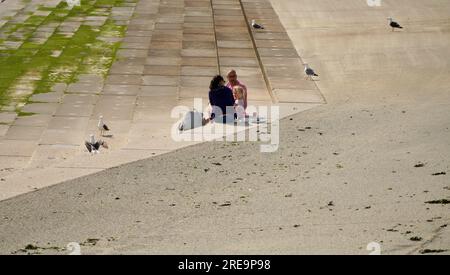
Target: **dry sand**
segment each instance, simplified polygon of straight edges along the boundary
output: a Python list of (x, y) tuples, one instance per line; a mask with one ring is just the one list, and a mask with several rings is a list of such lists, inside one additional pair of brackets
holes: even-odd
[[(71, 241), (82, 243), (82, 253), (217, 254), (221, 253), (284, 254), (368, 254), (366, 247), (369, 242), (379, 242), (384, 254), (416, 254), (428, 249), (450, 251), (449, 204), (427, 204), (428, 201), (450, 199), (450, 123), (449, 4), (442, 1), (383, 1), (380, 8), (369, 8), (362, 0), (334, 1), (279, 0), (272, 1), (299, 53), (321, 75), (317, 85), (329, 103), (301, 113), (281, 121), (281, 144), (277, 153), (261, 154), (257, 143), (205, 143), (105, 171), (0, 202), (0, 253), (10, 254), (31, 244), (41, 248), (58, 247), (62, 249)], [(392, 33), (386, 25), (390, 15), (406, 27), (403, 31)], [(30, 253), (68, 253), (52, 249), (30, 249)]]

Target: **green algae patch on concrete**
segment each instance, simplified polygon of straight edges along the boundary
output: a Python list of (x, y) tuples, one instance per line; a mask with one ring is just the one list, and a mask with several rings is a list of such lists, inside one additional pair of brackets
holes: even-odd
[(18, 116), (19, 117), (23, 117), (35, 115), (35, 113), (29, 112), (25, 112), (19, 111), (17, 112)]
[[(53, 86), (59, 83), (69, 84), (76, 82), (80, 74), (92, 74), (101, 76), (105, 78), (116, 57), (121, 41), (125, 34), (126, 26), (116, 24), (110, 17), (113, 7), (120, 7), (135, 1), (109, 0), (81, 1), (81, 6), (76, 6), (70, 9), (64, 1), (54, 7), (40, 6), (35, 13), (31, 13), (23, 22), (7, 22), (0, 30), (1, 39), (0, 44), (0, 108), (13, 104), (20, 106), (25, 105), (33, 94), (50, 92)], [(20, 107), (15, 110), (21, 114)], [(30, 80), (29, 74), (34, 75)]]

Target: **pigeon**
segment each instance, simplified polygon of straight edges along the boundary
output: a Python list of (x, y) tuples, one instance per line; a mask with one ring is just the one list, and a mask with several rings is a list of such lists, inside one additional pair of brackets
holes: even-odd
[(100, 146), (107, 149), (109, 148), (106, 142), (105, 142), (101, 140), (96, 141), (94, 135), (92, 134), (90, 135), (90, 139), (89, 141), (85, 141), (85, 145), (89, 153), (96, 154), (100, 153), (99, 152)]
[(97, 125), (100, 132), (100, 135), (103, 136), (103, 132), (105, 131), (109, 131), (110, 130), (108, 126), (104, 123), (103, 118), (103, 116), (101, 116), (100, 115), (99, 120)]
[(393, 32), (396, 28), (400, 29), (403, 29), (403, 27), (398, 23), (394, 21), (393, 20), (392, 18), (388, 18), (388, 19), (390, 22), (390, 26), (392, 29)]
[(252, 20), (252, 23), (251, 24), (254, 29), (263, 29), (265, 28), (261, 25), (256, 23), (256, 20)]
[(312, 81), (312, 77), (314, 76), (318, 76), (319, 75), (315, 73), (313, 69), (310, 68), (308, 64), (304, 64), (305, 66), (305, 67), (304, 71), (308, 79), (309, 77)]

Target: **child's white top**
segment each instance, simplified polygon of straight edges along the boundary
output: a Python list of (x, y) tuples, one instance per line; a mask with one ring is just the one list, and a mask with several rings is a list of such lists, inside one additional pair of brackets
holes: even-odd
[(236, 113), (239, 120), (241, 118), (245, 118), (245, 117), (244, 100), (242, 99), (239, 99), (235, 100), (236, 109)]

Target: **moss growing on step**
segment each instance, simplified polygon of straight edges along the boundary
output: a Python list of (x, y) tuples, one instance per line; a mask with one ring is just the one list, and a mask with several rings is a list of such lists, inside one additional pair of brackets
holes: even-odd
[(30, 112), (26, 112), (18, 111), (17, 113), (18, 117), (22, 117), (31, 116), (35, 114), (35, 113)]
[[(116, 25), (112, 19), (107, 19), (102, 26), (80, 25), (78, 29), (74, 28), (75, 32), (69, 33), (60, 31), (58, 27), (62, 22), (80, 22), (80, 18), (91, 16), (109, 16), (113, 7), (118, 7), (124, 4), (124, 0), (89, 0), (81, 2), (81, 6), (75, 6), (71, 11), (63, 0), (55, 7), (39, 7), (37, 11), (46, 11), (51, 13), (47, 16), (37, 15), (32, 14), (22, 23), (7, 22), (0, 30), (3, 35), (0, 41), (0, 108), (11, 103), (14, 86), (26, 75), (30, 74), (40, 76), (31, 82), (33, 86), (33, 92), (20, 98), (14, 98), (14, 102), (27, 103), (33, 94), (50, 92), (53, 86), (58, 83), (64, 83), (69, 84), (77, 81), (80, 74), (94, 74), (106, 76), (115, 58), (120, 42), (109, 42), (98, 39), (102, 37), (121, 37), (125, 36), (126, 26)], [(46, 41), (33, 40), (34, 33), (42, 27), (51, 34)], [(19, 115), (31, 115), (21, 112), (19, 108), (17, 111)], [(51, 33), (52, 29), (56, 30)]]

